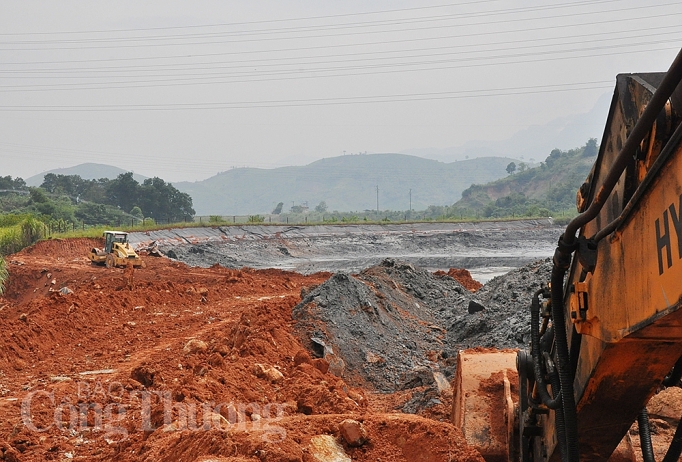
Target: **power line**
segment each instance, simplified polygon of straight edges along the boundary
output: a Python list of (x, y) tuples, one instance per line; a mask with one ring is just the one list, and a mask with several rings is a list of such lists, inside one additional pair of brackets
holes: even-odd
[(349, 13), (342, 14), (317, 16), (298, 18), (287, 18), (268, 20), (249, 21), (243, 22), (200, 25), (168, 26), (147, 28), (117, 29), (86, 31), (37, 32), (27, 33), (0, 33), (0, 36), (44, 35), (65, 34), (104, 33), (119, 32), (131, 32), (161, 30), (169, 30), (186, 29), (208, 27), (223, 27), (228, 26), (296, 21), (345, 17), (379, 14), (384, 14), (398, 12), (407, 12), (411, 11), (442, 8), (474, 4), (475, 5), (486, 3), (496, 2), (502, 0), (476, 0), (454, 4), (436, 5), (369, 12)]
[[(141, 72), (155, 72), (155, 68), (165, 71), (175, 71), (179, 72), (241, 67), (237, 64), (246, 64), (250, 67), (257, 62), (261, 67), (288, 66), (297, 66), (309, 64), (321, 64), (345, 62), (349, 60), (305, 62), (293, 62), (277, 63), (276, 61), (299, 59), (311, 60), (321, 58), (370, 56), (355, 61), (399, 59), (416, 57), (420, 58), (456, 54), (483, 53), (512, 50), (539, 48), (578, 44), (637, 39), (660, 36), (662, 31), (673, 29), (680, 30), (678, 25), (659, 27), (654, 33), (613, 37), (613, 33), (605, 32), (581, 35), (580, 40), (567, 41), (574, 36), (566, 36), (550, 37), (548, 41), (563, 40), (557, 44), (544, 43), (538, 44), (536, 39), (509, 40), (472, 45), (464, 44), (443, 46), (404, 50), (391, 50), (335, 54), (320, 56), (308, 56), (293, 58), (278, 58), (237, 60), (226, 62), (220, 62), (156, 64), (141, 66), (120, 66), (68, 68), (56, 69), (52, 68), (17, 70), (10, 69), (0, 70), (0, 78), (18, 78), (14, 75), (1, 76), (4, 74), (12, 74), (25, 75), (49, 73), (64, 74), (77, 71), (82, 72), (87, 71), (96, 73), (136, 71)], [(427, 51), (448, 49), (449, 50), (479, 46), (503, 45), (518, 45), (513, 47), (441, 53), (423, 54)], [(26, 78), (38, 79), (51, 78), (73, 78), (70, 76), (31, 76)], [(650, 28), (630, 30), (627, 32), (651, 31)], [(609, 36), (601, 39), (585, 40), (592, 37), (599, 37), (605, 35)], [(375, 56), (399, 53), (403, 56)], [(92, 78), (84, 75), (76, 75), (77, 78)], [(193, 66), (181, 68), (172, 68), (168, 66)], [(526, 46), (517, 46), (529, 42), (533, 44)], [(207, 65), (211, 67), (194, 67), (199, 65)], [(672, 41), (677, 39), (670, 37), (665, 37)], [(418, 56), (411, 55), (419, 52)]]
[[(496, 89), (466, 90), (455, 92), (445, 92), (423, 93), (377, 96), (370, 96), (289, 100), (277, 100), (247, 101), (227, 103), (187, 103), (135, 105), (67, 106), (31, 106), (27, 105), (17, 106), (0, 106), (0, 111), (116, 111), (139, 110), (226, 109), (261, 108), (326, 105), (337, 104), (379, 103), (434, 100), (435, 99), (452, 99), (493, 96), (500, 96), (598, 89), (612, 87), (612, 81), (597, 81), (591, 82), (517, 87)], [(572, 86), (581, 85), (576, 88), (566, 88), (570, 85)]]
[[(450, 28), (454, 25), (430, 25), (425, 28), (411, 28), (399, 29), (391, 31), (382, 30), (376, 31), (351, 32), (335, 34), (314, 35), (291, 37), (265, 37), (254, 39), (196, 42), (180, 44), (167, 44), (163, 43), (149, 44), (98, 46), (70, 47), (26, 48), (12, 48), (0, 49), (0, 51), (36, 51), (77, 50), (106, 49), (117, 48), (122, 49), (133, 48), (168, 46), (190, 46), (214, 44), (242, 43), (262, 41), (306, 39), (316, 39), (334, 37), (341, 37), (351, 35), (356, 36), (359, 34), (363, 35), (393, 33), (399, 32), (400, 33), (425, 30), (432, 31), (436, 29)], [(465, 26), (471, 26), (499, 24), (527, 21), (533, 21), (581, 16), (586, 13), (583, 12), (559, 15), (530, 18), (505, 19), (499, 20), (465, 24)], [(610, 13), (637, 10), (645, 8), (649, 9), (649, 6), (634, 6), (636, 7), (622, 8), (611, 10), (603, 10), (598, 13)], [(659, 5), (659, 7), (672, 6), (679, 6), (678, 2)], [(84, 39), (83, 43), (90, 43), (90, 41)]]
[[(547, 57), (545, 55), (560, 53), (556, 51), (495, 56), (466, 58), (457, 60), (437, 60), (418, 62), (370, 65), (346, 67), (308, 69), (304, 72), (334, 72), (352, 70), (367, 70), (371, 72), (361, 72), (323, 75), (319, 74), (309, 75), (302, 74), (301, 70), (275, 71), (268, 73), (248, 73), (224, 74), (224, 78), (235, 77), (230, 80), (209, 80), (218, 78), (213, 76), (187, 78), (134, 80), (119, 82), (67, 83), (48, 85), (8, 85), (0, 86), (0, 93), (13, 92), (67, 90), (106, 90), (118, 88), (155, 87), (168, 86), (249, 82), (273, 80), (278, 81), (295, 79), (341, 77), (357, 75), (376, 75), (388, 73), (395, 73), (397, 67), (399, 72), (412, 72), (432, 70), (441, 70), (455, 68), (459, 69), (486, 66), (494, 66), (572, 59), (619, 54), (648, 53), (655, 51), (650, 47), (646, 49), (604, 53), (578, 54), (571, 56)], [(663, 44), (670, 42), (677, 43), (677, 40), (663, 40), (635, 45), (624, 45), (597, 47), (592, 47), (585, 49), (560, 50), (564, 53), (573, 53), (583, 51), (610, 50), (624, 47)], [(503, 62), (496, 62), (492, 60), (525, 57), (534, 56), (536, 59), (526, 59)], [(235, 80), (236, 78), (257, 77), (262, 75), (277, 77), (268, 79), (264, 78), (243, 80)], [(479, 62), (475, 64), (461, 65), (445, 65), (454, 61), (461, 62)], [(421, 65), (436, 66), (407, 69), (404, 67)], [(677, 47), (660, 47), (655, 50), (679, 49)]]
[[(373, 21), (349, 23), (291, 27), (275, 29), (264, 29), (247, 31), (217, 32), (198, 34), (188, 34), (130, 37), (69, 39), (59, 40), (54, 38), (47, 40), (0, 42), (0, 45), (27, 44), (43, 44), (91, 42), (117, 42), (155, 40), (172, 40), (180, 38), (225, 37), (249, 35), (276, 34), (298, 32), (321, 31), (365, 27), (374, 27), (378, 26), (410, 24), (422, 22), (431, 22), (482, 16), (498, 16), (502, 14), (516, 14), (524, 12), (533, 12), (547, 10), (551, 10), (588, 5), (592, 6), (597, 4), (619, 2), (623, 0), (587, 0), (576, 2), (540, 6), (522, 7), (464, 13), (441, 14), (432, 16), (394, 19), (385, 19)], [(613, 11), (622, 11), (618, 9)]]
[[(645, 16), (578, 23), (573, 23), (534, 27), (504, 31), (482, 31), (473, 33), (450, 35), (434, 37), (423, 37), (355, 43), (351, 44), (328, 44), (317, 46), (295, 47), (274, 49), (207, 53), (198, 54), (194, 53), (190, 55), (184, 54), (180, 55), (115, 58), (51, 61), (35, 61), (19, 63), (4, 62), (0, 64), (5, 66), (14, 65), (38, 65), (105, 62), (138, 61), (195, 58), (238, 55), (245, 54), (274, 53), (296, 51), (306, 51), (321, 49), (343, 48), (418, 42), (436, 40), (441, 41), (456, 38), (468, 38), (491, 35), (498, 36), (504, 34), (511, 34), (523, 32), (533, 32), (556, 29), (603, 25), (613, 23), (619, 24), (629, 21), (636, 21), (640, 22), (645, 20), (663, 18), (669, 18), (681, 15), (682, 13), (668, 13)], [(676, 24), (672, 26), (657, 27), (657, 30), (672, 27), (680, 27)], [(636, 29), (628, 29), (629, 32)], [(652, 30), (647, 28), (642, 30)]]

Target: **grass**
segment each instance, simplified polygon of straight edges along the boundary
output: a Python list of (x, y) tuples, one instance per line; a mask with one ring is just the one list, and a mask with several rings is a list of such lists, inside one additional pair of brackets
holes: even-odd
[(0, 255), (0, 296), (4, 293), (6, 285), (6, 281), (7, 281), (9, 276), (5, 260)]
[(45, 227), (43, 223), (31, 216), (15, 216), (10, 219), (8, 218), (4, 220), (4, 226), (0, 228), (0, 255), (7, 255), (18, 251), (36, 242), (44, 237), (44, 233)]

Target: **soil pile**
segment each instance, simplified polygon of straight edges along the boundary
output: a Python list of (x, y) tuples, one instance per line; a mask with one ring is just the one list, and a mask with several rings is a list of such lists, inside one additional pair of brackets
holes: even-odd
[(474, 294), (446, 273), (434, 274), (406, 263), (388, 259), (355, 275), (339, 273), (305, 295), (293, 311), (297, 332), (301, 341), (319, 356), (339, 364), (336, 373), (355, 385), (369, 387), (382, 392), (390, 392), (422, 386), (437, 388), (439, 373), (449, 380), (454, 372), (454, 359), (459, 349), (479, 346), (514, 347), (518, 348), (526, 345), (530, 328), (529, 305), (533, 292), (549, 279), (552, 264), (549, 260), (533, 263), (492, 280)]

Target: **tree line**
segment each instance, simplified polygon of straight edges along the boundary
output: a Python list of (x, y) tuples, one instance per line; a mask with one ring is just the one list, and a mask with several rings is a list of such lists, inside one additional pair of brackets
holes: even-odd
[(51, 194), (60, 195), (66, 195), (78, 203), (85, 201), (97, 204), (114, 206), (130, 214), (141, 215), (157, 220), (184, 221), (191, 219), (195, 215), (191, 196), (178, 190), (171, 184), (158, 177), (145, 179), (142, 184), (135, 180), (132, 172), (126, 172), (111, 180), (107, 179), (89, 180), (84, 179), (77, 175), (61, 175), (50, 173), (46, 174), (40, 187)]

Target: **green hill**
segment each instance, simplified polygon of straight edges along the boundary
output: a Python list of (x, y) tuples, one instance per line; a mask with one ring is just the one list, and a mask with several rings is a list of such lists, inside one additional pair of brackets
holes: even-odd
[(191, 195), (197, 215), (235, 215), (271, 212), (279, 202), (284, 202), (286, 212), (294, 205), (308, 205), (311, 209), (321, 202), (326, 202), (329, 210), (352, 211), (375, 210), (377, 206), (377, 185), (379, 189), (379, 209), (384, 210), (409, 210), (411, 189), (412, 209), (424, 209), (428, 206), (452, 204), (460, 198), (462, 191), (473, 183), (484, 183), (506, 176), (505, 168), (513, 159), (500, 157), (475, 159), (450, 163), (446, 163), (403, 154), (375, 154), (343, 156), (323, 159), (304, 166), (269, 169), (242, 168), (229, 170), (200, 182), (180, 182), (174, 184), (178, 189)]
[(485, 184), (474, 184), (462, 193), (462, 199), (455, 203), (453, 208), (477, 211), (487, 217), (515, 216), (532, 214), (536, 216), (541, 209), (552, 213), (575, 210), (575, 199), (577, 191), (588, 175), (598, 153), (598, 147), (595, 139), (591, 139), (585, 146), (567, 151), (553, 150), (548, 158), (537, 167), (515, 172), (504, 178)]

